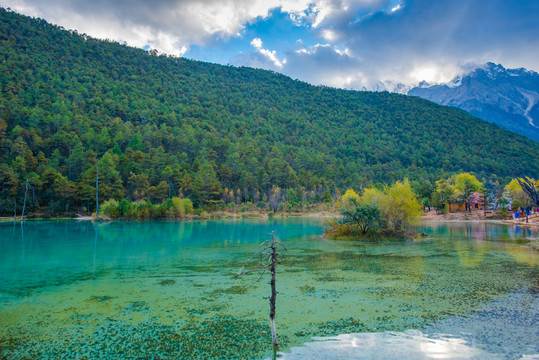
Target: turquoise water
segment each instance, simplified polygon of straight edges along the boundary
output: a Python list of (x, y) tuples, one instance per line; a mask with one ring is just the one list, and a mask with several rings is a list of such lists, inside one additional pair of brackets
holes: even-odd
[(0, 358), (13, 359), (176, 358), (193, 359), (268, 358), (271, 353), (269, 314), (267, 277), (257, 282), (258, 274), (232, 277), (272, 230), (289, 246), (278, 269), (277, 330), (281, 345), (281, 357), (290, 359), (321, 358), (445, 358), (502, 359), (537, 358), (539, 354), (539, 255), (528, 247), (528, 238), (538, 236), (528, 230), (491, 223), (427, 223), (419, 230), (428, 234), (423, 240), (373, 243), (328, 240), (321, 237), (326, 220), (315, 218), (288, 218), (214, 221), (133, 223), (48, 222), (0, 223)]

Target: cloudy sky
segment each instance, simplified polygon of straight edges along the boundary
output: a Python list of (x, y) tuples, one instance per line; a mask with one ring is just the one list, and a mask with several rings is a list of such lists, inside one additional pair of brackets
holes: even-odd
[(351, 89), (371, 88), (377, 80), (392, 80), (408, 83), (416, 83), (422, 80), (437, 82), (449, 81), (456, 75), (488, 60), (511, 68), (522, 67), (539, 71), (539, 1), (533, 0), (192, 0), (0, 0), (1, 5), (27, 15), (43, 18), (50, 22), (96, 37), (125, 42), (129, 45), (194, 59), (224, 64), (249, 66), (273, 70), (307, 82)]

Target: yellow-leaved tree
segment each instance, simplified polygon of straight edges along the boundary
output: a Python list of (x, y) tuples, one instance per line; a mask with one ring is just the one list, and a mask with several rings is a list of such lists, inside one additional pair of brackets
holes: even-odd
[[(532, 202), (528, 195), (523, 191), (521, 186), (516, 179), (512, 179), (510, 183), (504, 187), (504, 195), (510, 199), (513, 208), (530, 206), (534, 206)], [(531, 182), (534, 183), (535, 188), (539, 188), (539, 180), (535, 181), (534, 179), (530, 179)]]
[(466, 210), (471, 211), (471, 206), (472, 194), (477, 192), (484, 193), (484, 185), (473, 175), (469, 173), (461, 173), (454, 175), (451, 179), (454, 184), (455, 188), (458, 192), (460, 197), (466, 202)]
[(402, 182), (398, 181), (384, 191), (373, 189), (365, 189), (361, 199), (362, 203), (373, 203), (379, 208), (385, 221), (385, 228), (383, 232), (392, 235), (407, 235), (411, 234), (413, 226), (418, 224), (421, 213), (421, 207), (407, 178)]
[[(343, 216), (343, 220), (333, 225), (329, 232), (330, 234), (347, 235), (354, 236), (358, 234), (367, 235), (379, 234), (391, 236), (404, 237), (412, 236), (415, 232), (413, 226), (417, 224), (422, 212), (421, 207), (407, 178), (402, 182), (398, 181), (391, 186), (386, 188), (382, 191), (374, 188), (365, 188), (361, 196), (349, 189), (339, 200), (336, 206)], [(355, 227), (368, 224), (369, 234), (365, 232), (366, 225), (359, 232)]]
[(360, 199), (359, 195), (352, 189), (348, 189), (345, 193), (345, 194), (341, 196), (336, 200), (335, 204), (335, 208), (339, 211), (343, 209), (350, 209), (351, 206), (353, 206), (353, 201), (352, 199), (359, 201)]
[(395, 233), (402, 232), (410, 232), (412, 227), (418, 224), (421, 214), (421, 207), (412, 189), (408, 179), (405, 179), (403, 183), (398, 181), (388, 189), (387, 194), (389, 201), (387, 210), (384, 209), (388, 218), (388, 225)]

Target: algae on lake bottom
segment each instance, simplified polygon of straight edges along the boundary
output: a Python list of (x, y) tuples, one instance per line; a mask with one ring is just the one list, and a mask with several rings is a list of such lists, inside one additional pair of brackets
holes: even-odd
[[(467, 325), (456, 326), (456, 320), (481, 315), (481, 320), (500, 319), (499, 313), (484, 309), (501, 300), (510, 310), (523, 303), (506, 301), (514, 293), (527, 293), (532, 307), (537, 304), (538, 293), (533, 291), (538, 276), (537, 253), (529, 252), (524, 256), (520, 235), (502, 230), (495, 224), (460, 227), (458, 223), (422, 229), (430, 235), (425, 241), (371, 243), (332, 241), (320, 237), (322, 226), (319, 219), (285, 219), (207, 222), (200, 225), (206, 232), (193, 223), (188, 232), (182, 224), (113, 224), (82, 227), (74, 223), (51, 224), (49, 228), (40, 228), (39, 223), (25, 224), (24, 236), (8, 227), (0, 227), (1, 239), (9, 239), (1, 245), (0, 261), (0, 357), (28, 359), (69, 358), (263, 358), (272, 353), (268, 316), (269, 304), (262, 298), (270, 294), (265, 280), (256, 283), (257, 275), (233, 278), (245, 259), (257, 249), (257, 242), (264, 238), (264, 232), (275, 226), (289, 248), (278, 271), (277, 330), (282, 352), (309, 342), (314, 337), (361, 333), (403, 332), (413, 329), (425, 335), (439, 332), (438, 324), (446, 324), (448, 329), (465, 329)], [(529, 317), (537, 313), (513, 315), (512, 332), (523, 334), (525, 340), (513, 341), (530, 353), (537, 342), (529, 332)], [(477, 330), (477, 346), (483, 351), (504, 352), (485, 339), (484, 331)], [(237, 239), (224, 236), (232, 228)], [(121, 238), (123, 231), (133, 237)]]

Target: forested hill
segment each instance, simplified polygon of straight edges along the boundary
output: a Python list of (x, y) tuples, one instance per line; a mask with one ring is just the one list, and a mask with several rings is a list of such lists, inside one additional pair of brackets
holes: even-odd
[(90, 200), (95, 184), (96, 161), (100, 163), (100, 198), (143, 199), (165, 181), (169, 196), (181, 193), (201, 203), (201, 196), (219, 197), (202, 192), (200, 188), (210, 183), (215, 185), (210, 193), (220, 187), (265, 193), (275, 185), (284, 188), (328, 190), (350, 186), (359, 188), (373, 182), (388, 183), (405, 177), (437, 179), (443, 172), (472, 171), (480, 177), (509, 177), (511, 166), (517, 165), (531, 176), (539, 174), (539, 144), (450, 107), (443, 107), (422, 99), (387, 93), (360, 92), (313, 86), (269, 71), (224, 66), (153, 54), (113, 42), (99, 40), (3, 9), (0, 13), (0, 141), (1, 212), (5, 213), (10, 199), (22, 195), (25, 182), (29, 178), (38, 199), (44, 204), (61, 196), (64, 201)]

